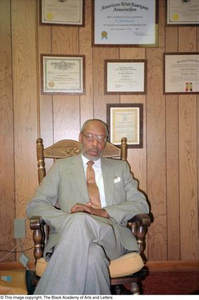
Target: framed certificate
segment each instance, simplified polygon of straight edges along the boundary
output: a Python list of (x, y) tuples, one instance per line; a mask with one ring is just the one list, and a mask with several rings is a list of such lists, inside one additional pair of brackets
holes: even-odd
[(195, 53), (191, 52), (192, 53), (164, 53), (164, 94), (199, 94), (199, 53)]
[(177, 26), (181, 25), (185, 25), (185, 26), (189, 25), (198, 26), (199, 24), (199, 1), (197, 0), (166, 0), (166, 24), (169, 25), (177, 25)]
[(40, 0), (41, 22), (41, 24), (50, 25), (64, 25), (79, 26), (83, 26), (84, 24), (84, 0)]
[(156, 47), (158, 44), (158, 4), (159, 0), (130, 0), (126, 1), (116, 0), (93, 0), (93, 46), (105, 46), (109, 45), (114, 46), (134, 46), (147, 47), (145, 46)]
[(130, 148), (143, 148), (143, 104), (107, 104), (107, 123), (109, 126), (109, 138), (110, 142), (116, 145), (120, 145), (123, 137), (127, 137), (127, 146)]
[(70, 55), (72, 56), (57, 55), (53, 55), (41, 54), (42, 73), (41, 77), (42, 81), (42, 92), (45, 94), (55, 94), (53, 93), (62, 94), (84, 94), (85, 92), (84, 85), (85, 87), (85, 58), (82, 54), (82, 56)]
[(105, 81), (105, 94), (146, 94), (146, 60), (105, 60), (105, 77), (104, 75)]

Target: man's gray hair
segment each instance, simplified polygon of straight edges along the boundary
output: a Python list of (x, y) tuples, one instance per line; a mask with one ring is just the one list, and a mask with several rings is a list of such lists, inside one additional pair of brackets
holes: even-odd
[(87, 119), (89, 120), (85, 121), (83, 125), (82, 124), (81, 132), (83, 132), (85, 128), (89, 123), (94, 121), (95, 122), (96, 121), (101, 123), (101, 125), (102, 123), (106, 131), (106, 135), (108, 138), (108, 128), (107, 124), (103, 121), (99, 119)]

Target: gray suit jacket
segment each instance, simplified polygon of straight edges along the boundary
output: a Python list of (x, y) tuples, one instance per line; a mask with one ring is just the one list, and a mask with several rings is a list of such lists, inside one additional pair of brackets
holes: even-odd
[[(27, 206), (27, 215), (29, 219), (34, 215), (42, 216), (45, 221), (50, 227), (50, 237), (45, 252), (48, 252), (52, 247), (56, 245), (59, 240), (59, 231), (63, 221), (67, 216), (75, 203), (85, 203), (89, 202), (86, 181), (81, 155), (77, 155), (69, 158), (58, 160), (53, 166), (47, 174), (42, 183), (37, 189), (35, 194)], [(142, 213), (149, 213), (149, 208), (145, 196), (139, 191), (137, 189), (137, 181), (133, 179), (128, 164), (124, 161), (102, 158), (101, 161), (102, 172), (107, 206), (105, 208), (113, 222), (113, 226), (119, 231), (122, 243), (128, 250), (138, 250), (137, 243), (131, 231), (126, 227), (127, 221), (137, 214)], [(60, 210), (55, 209), (54, 207), (57, 201), (59, 202)]]

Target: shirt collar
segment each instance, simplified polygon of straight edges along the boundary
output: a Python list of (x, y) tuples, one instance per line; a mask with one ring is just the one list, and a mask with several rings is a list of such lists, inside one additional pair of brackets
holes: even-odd
[[(83, 155), (81, 153), (84, 168), (88, 167), (87, 166), (87, 162), (90, 160), (88, 159)], [(97, 168), (101, 168), (101, 158), (97, 159), (99, 160), (94, 161), (94, 166)]]

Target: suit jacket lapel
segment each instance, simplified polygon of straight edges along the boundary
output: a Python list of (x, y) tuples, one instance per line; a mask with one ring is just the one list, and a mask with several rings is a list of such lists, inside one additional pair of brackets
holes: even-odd
[(83, 168), (83, 164), (82, 160), (81, 155), (76, 155), (78, 156), (75, 156), (72, 165), (71, 163), (72, 168), (72, 172), (77, 185), (77, 188), (79, 188), (81, 192), (83, 197), (84, 197), (86, 202), (90, 201), (89, 200), (88, 191), (87, 192), (87, 187), (84, 170)]
[(114, 179), (114, 173), (111, 168), (109, 164), (107, 164), (107, 159), (105, 163), (102, 157), (101, 161), (101, 165), (103, 178), (104, 184), (105, 194), (107, 207), (108, 205), (112, 205), (113, 201), (113, 197)]

